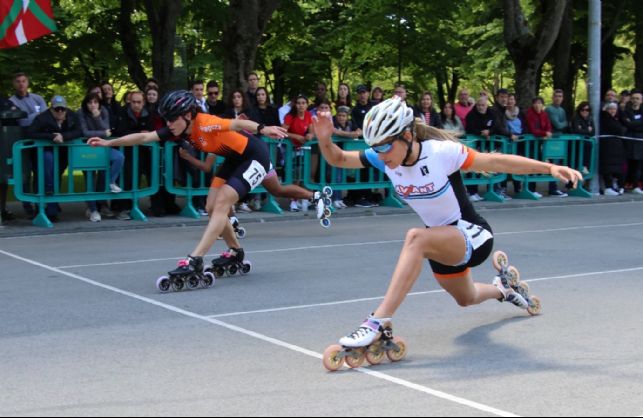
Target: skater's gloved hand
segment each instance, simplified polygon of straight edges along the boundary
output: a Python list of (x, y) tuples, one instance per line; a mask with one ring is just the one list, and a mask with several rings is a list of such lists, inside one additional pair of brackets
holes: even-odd
[(569, 186), (573, 186), (573, 188), (577, 188), (579, 182), (583, 180), (582, 174), (578, 171), (565, 166), (551, 165), (550, 172), (552, 176), (564, 182)]

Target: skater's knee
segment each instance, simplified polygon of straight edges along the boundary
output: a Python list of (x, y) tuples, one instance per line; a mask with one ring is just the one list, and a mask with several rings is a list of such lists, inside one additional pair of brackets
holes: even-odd
[(405, 246), (413, 250), (422, 251), (424, 246), (424, 239), (423, 235), (426, 231), (425, 229), (413, 228), (407, 232), (405, 242)]
[(461, 307), (468, 307), (476, 304), (475, 301), (475, 296), (473, 295), (457, 295), (459, 296), (454, 296), (454, 300), (455, 299), (457, 304)]

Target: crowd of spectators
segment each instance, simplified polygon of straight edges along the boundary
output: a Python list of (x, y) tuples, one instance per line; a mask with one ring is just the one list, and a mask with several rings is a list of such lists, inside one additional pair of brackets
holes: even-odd
[[(127, 92), (120, 101), (116, 98), (114, 88), (108, 81), (90, 88), (77, 111), (71, 109), (64, 97), (56, 95), (47, 104), (42, 97), (30, 91), (28, 74), (18, 73), (13, 78), (14, 94), (8, 98), (1, 97), (0, 109), (20, 109), (26, 116), (17, 121), (26, 138), (50, 140), (53, 146), (44, 150), (45, 193), (53, 193), (55, 176), (60, 177), (67, 166), (67, 153), (54, 151), (55, 146), (80, 137), (117, 137), (136, 132), (146, 132), (160, 128), (164, 123), (157, 110), (161, 92), (154, 79), (148, 80), (144, 90)], [(339, 84), (335, 98), (329, 97), (327, 84), (317, 82), (312, 99), (301, 93), (292, 94), (284, 105), (278, 108), (272, 102), (268, 90), (261, 86), (259, 74), (253, 72), (247, 76), (247, 90), (236, 89), (228, 93), (226, 100), (220, 100), (221, 90), (217, 81), (194, 80), (190, 87), (202, 112), (226, 118), (249, 119), (266, 126), (280, 125), (287, 129), (297, 156), (301, 156), (300, 148), (315, 139), (311, 126), (316, 111), (331, 111), (334, 116), (335, 136), (344, 140), (359, 140), (365, 115), (372, 107), (386, 98), (383, 88), (360, 84), (354, 90), (346, 83)], [(590, 104), (585, 102), (580, 103), (572, 116), (565, 111), (566, 92), (556, 89), (548, 106), (543, 97), (534, 97), (528, 110), (518, 108), (516, 95), (501, 88), (492, 96), (484, 91), (474, 98), (467, 89), (460, 89), (456, 103), (447, 102), (439, 109), (431, 92), (421, 92), (413, 107), (415, 116), (428, 125), (449, 131), (460, 138), (470, 135), (485, 137), (501, 135), (516, 141), (521, 135), (528, 134), (547, 139), (557, 134), (572, 133), (596, 137)], [(611, 197), (628, 192), (643, 194), (643, 96), (640, 90), (624, 91), (620, 95), (609, 89), (602, 104), (599, 136), (601, 192)], [(134, 155), (132, 149), (121, 150), (110, 150), (110, 171), (96, 176), (95, 190), (119, 194), (123, 189), (130, 190), (135, 184), (132, 173)], [(87, 218), (95, 223), (107, 218), (130, 219), (131, 200), (114, 199), (109, 202), (87, 202)], [(333, 197), (334, 206), (339, 209), (351, 206), (374, 207), (383, 196), (368, 190), (356, 190), (344, 195), (337, 191)], [(151, 198), (150, 211), (154, 217), (180, 213), (175, 196), (162, 189)], [(23, 174), (25, 190), (35, 190), (35, 155), (30, 155)], [(175, 162), (180, 167), (177, 181), (186, 182), (186, 172), (198, 177), (193, 166), (177, 152)], [(149, 150), (140, 149), (138, 155), (139, 172), (149, 180), (151, 173)], [(239, 204), (238, 211), (260, 210), (263, 196), (255, 196)], [(6, 209), (7, 184), (0, 186), (0, 202), (3, 222), (16, 217)], [(60, 206), (54, 203), (47, 206), (46, 215), (55, 222), (59, 218)], [(549, 196), (566, 197), (567, 193), (554, 182), (548, 186)], [(392, 93), (408, 102), (408, 92), (403, 84), (397, 84)], [(313, 147), (312, 176), (316, 175), (320, 153)], [(307, 210), (306, 202), (291, 201), (291, 211)], [(206, 216), (204, 199), (195, 197), (194, 206)], [(477, 187), (469, 187), (471, 201), (482, 201)], [(25, 202), (23, 208), (28, 217), (34, 217), (37, 209)], [(508, 199), (507, 184), (497, 185), (496, 192)], [(195, 150), (184, 150), (181, 155), (196, 156)], [(325, 180), (340, 181), (344, 173), (337, 169), (337, 178)], [(283, 153), (274, 164), (283, 167)], [(514, 182), (514, 192), (520, 192), (520, 184)], [(369, 179), (366, 171), (358, 175), (364, 180)], [(53, 163), (57, 154), (58, 164)]]

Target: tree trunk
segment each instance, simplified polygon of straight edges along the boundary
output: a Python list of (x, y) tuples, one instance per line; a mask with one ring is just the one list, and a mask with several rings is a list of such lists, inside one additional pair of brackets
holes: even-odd
[(643, 6), (639, 1), (635, 6), (634, 16), (635, 16), (635, 31), (636, 36), (634, 57), (635, 65), (635, 87), (639, 89), (643, 89)]
[(176, 41), (176, 28), (178, 19), (180, 16), (182, 8), (181, 0), (145, 0), (145, 6), (153, 42), (152, 43), (152, 65), (153, 73), (159, 85), (161, 92), (165, 92), (171, 88), (172, 75), (174, 67), (174, 53)]
[(537, 94), (536, 83), (539, 71), (545, 58), (551, 49), (559, 34), (565, 10), (570, 0), (543, 0), (542, 10), (535, 12), (540, 14), (540, 18), (534, 19), (541, 22), (534, 34), (528, 25), (519, 0), (503, 0), (504, 10), (504, 36), (506, 44), (516, 70), (516, 90), (520, 105), (527, 108), (531, 103), (531, 99)]
[(228, 92), (237, 88), (247, 89), (246, 79), (248, 74), (255, 69), (256, 52), (261, 42), (261, 38), (274, 11), (279, 7), (281, 0), (230, 0), (228, 20), (223, 32), (222, 43), (224, 54), (224, 91)]
[(553, 48), (553, 80), (555, 89), (562, 89), (565, 93), (565, 101), (563, 105), (568, 114), (573, 114), (574, 106), (573, 92), (575, 76), (575, 72), (573, 67), (572, 46), (572, 41), (574, 33), (573, 4), (573, 0), (571, 0), (568, 5), (565, 13), (558, 38)]
[(119, 36), (123, 51), (127, 64), (130, 76), (136, 85), (143, 89), (147, 77), (143, 68), (138, 48), (139, 41), (134, 26), (131, 21), (130, 17), (134, 12), (134, 0), (121, 0), (120, 15), (118, 20), (119, 32)]

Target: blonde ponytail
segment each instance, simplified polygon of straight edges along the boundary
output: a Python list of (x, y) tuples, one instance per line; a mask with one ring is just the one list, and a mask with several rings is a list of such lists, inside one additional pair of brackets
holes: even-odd
[(418, 141), (422, 141), (432, 139), (446, 141), (460, 142), (457, 136), (450, 132), (427, 125), (421, 118), (415, 118), (414, 123), (414, 130)]

